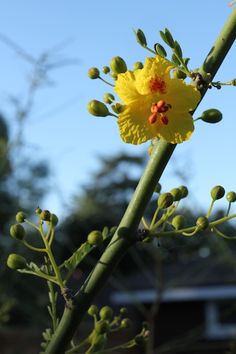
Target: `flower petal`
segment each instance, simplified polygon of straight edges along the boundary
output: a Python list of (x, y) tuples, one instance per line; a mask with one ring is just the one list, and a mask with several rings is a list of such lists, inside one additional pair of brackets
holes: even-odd
[(118, 74), (118, 78), (117, 78), (114, 90), (117, 94), (124, 104), (128, 104), (135, 100), (139, 98), (139, 94), (136, 88), (135, 83), (136, 78), (135, 77), (134, 72), (130, 71), (128, 71), (122, 74)]

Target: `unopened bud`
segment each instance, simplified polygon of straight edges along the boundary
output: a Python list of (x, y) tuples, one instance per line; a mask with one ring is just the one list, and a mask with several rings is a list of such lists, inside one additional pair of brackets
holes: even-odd
[(127, 71), (127, 66), (125, 62), (121, 57), (117, 56), (115, 57), (113, 57), (110, 63), (110, 66), (113, 72), (113, 73), (117, 74), (124, 73)]
[(50, 221), (54, 227), (55, 226), (57, 225), (59, 220), (58, 221), (58, 217), (54, 214), (51, 214), (50, 217)]
[(136, 29), (138, 30), (134, 31), (135, 33), (136, 39), (138, 43), (142, 46), (146, 47), (147, 45), (147, 43), (146, 38), (144, 32), (140, 29)]
[(158, 199), (158, 207), (162, 209), (163, 209), (167, 208), (173, 204), (174, 199), (171, 193), (164, 193), (160, 195)]
[(25, 231), (24, 227), (21, 224), (17, 223), (19, 224), (15, 224), (10, 227), (10, 235), (14, 238), (19, 240), (23, 240), (25, 236)]
[(229, 202), (231, 203), (236, 201), (236, 193), (233, 191), (227, 193), (226, 198), (228, 201)]
[(182, 199), (188, 196), (188, 188), (185, 186), (181, 186), (177, 188), (181, 191), (181, 199)]
[(208, 218), (203, 216), (201, 217), (199, 217), (196, 222), (196, 226), (197, 226), (199, 230), (206, 230), (208, 228), (209, 224)]
[(160, 193), (162, 187), (160, 183), (158, 182), (155, 188), (154, 192), (156, 193)]
[(111, 106), (112, 110), (117, 114), (119, 114), (123, 112), (124, 110), (124, 105), (121, 104), (117, 102), (117, 103)]
[(16, 221), (19, 223), (23, 223), (25, 221), (26, 217), (25, 213), (21, 211), (19, 211), (16, 215)]
[(225, 190), (222, 186), (218, 185), (214, 187), (213, 187), (211, 191), (211, 196), (213, 200), (213, 201), (223, 198), (223, 197), (225, 194)]
[(104, 320), (108, 320), (108, 321), (112, 319), (113, 313), (113, 309), (112, 311), (111, 307), (107, 306), (103, 306), (105, 307), (102, 307), (99, 313), (101, 319)]
[(27, 264), (25, 258), (18, 254), (10, 254), (8, 257), (7, 262), (7, 266), (12, 269), (21, 269), (25, 268)]
[(103, 237), (101, 232), (97, 230), (93, 230), (95, 231), (90, 232), (87, 239), (88, 243), (93, 246), (97, 246), (101, 244), (103, 240)]
[(125, 329), (132, 327), (131, 326), (131, 320), (128, 318), (124, 318), (121, 322), (121, 327)]
[(100, 73), (98, 68), (94, 67), (90, 68), (88, 71), (88, 75), (90, 79), (95, 79), (99, 78)]
[(133, 69), (136, 70), (144, 68), (143, 67), (143, 63), (141, 62), (136, 62), (135, 64), (134, 62)]
[(217, 123), (221, 121), (223, 117), (222, 113), (219, 110), (215, 109), (208, 109), (202, 113), (201, 119), (205, 122), (215, 124), (213, 123)]
[(35, 210), (36, 215), (40, 215), (42, 211), (43, 210), (39, 207), (38, 206)]
[(185, 223), (185, 219), (183, 215), (176, 215), (172, 220), (171, 224), (172, 224), (173, 227), (177, 230), (179, 230), (183, 228)]
[(115, 99), (114, 95), (113, 95), (110, 93), (105, 93), (103, 97), (105, 103), (107, 104), (111, 104)]
[(108, 74), (110, 72), (110, 68), (108, 66), (104, 66), (102, 70), (104, 74)]
[(98, 314), (98, 307), (95, 305), (91, 305), (88, 310), (88, 314), (91, 316), (94, 316)]
[(104, 117), (109, 115), (109, 111), (106, 105), (103, 103), (97, 100), (93, 100), (89, 102), (87, 107), (90, 114), (97, 116)]
[(42, 210), (42, 213), (41, 211), (40, 216), (41, 220), (46, 221), (50, 221), (51, 215), (50, 211), (46, 210)]
[(172, 195), (174, 199), (174, 201), (179, 201), (182, 197), (182, 193), (180, 189), (178, 188), (173, 188), (170, 192)]

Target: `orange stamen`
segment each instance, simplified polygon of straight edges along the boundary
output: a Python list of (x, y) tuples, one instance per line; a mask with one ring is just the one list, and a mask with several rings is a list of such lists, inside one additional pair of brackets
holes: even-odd
[(150, 124), (154, 124), (157, 120), (157, 113), (153, 113), (149, 116), (148, 121)]
[(164, 94), (166, 91), (166, 84), (164, 80), (160, 77), (155, 77), (157, 78), (152, 78), (149, 83), (149, 86), (152, 93), (160, 92), (160, 93)]
[(163, 115), (161, 115), (160, 118), (161, 123), (165, 125), (167, 125), (169, 121), (167, 116)]

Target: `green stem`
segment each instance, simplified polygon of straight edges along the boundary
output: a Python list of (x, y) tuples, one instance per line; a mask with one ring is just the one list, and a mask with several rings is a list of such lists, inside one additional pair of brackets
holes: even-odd
[[(176, 146), (161, 140), (154, 148), (153, 152), (147, 166), (120, 224), (110, 243), (107, 247), (94, 269), (80, 290), (75, 296), (73, 305), (65, 308), (63, 315), (55, 333), (44, 354), (64, 354), (78, 326), (82, 320), (88, 308), (100, 289), (101, 289), (113, 272), (116, 266), (132, 244), (135, 242), (135, 234), (140, 221), (144, 213), (159, 180)], [(223, 29), (203, 64), (203, 66), (200, 70), (203, 74), (209, 72), (213, 78), (234, 41), (236, 34), (236, 10), (234, 10), (230, 16)], [(202, 93), (202, 98), (206, 91), (206, 88)]]

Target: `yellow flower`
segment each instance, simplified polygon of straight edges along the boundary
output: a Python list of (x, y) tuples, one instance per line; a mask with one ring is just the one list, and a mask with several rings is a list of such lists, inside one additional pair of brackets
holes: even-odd
[(125, 143), (140, 144), (156, 137), (161, 137), (167, 141), (174, 144), (182, 142), (189, 139), (194, 129), (193, 120), (189, 110), (193, 110), (200, 99), (200, 94), (198, 90), (192, 86), (187, 84), (182, 80), (170, 77), (170, 72), (174, 67), (165, 59), (158, 56), (154, 58), (147, 58), (143, 68), (119, 74), (114, 89), (117, 94), (124, 104), (124, 108), (118, 117), (118, 123), (121, 137)]

